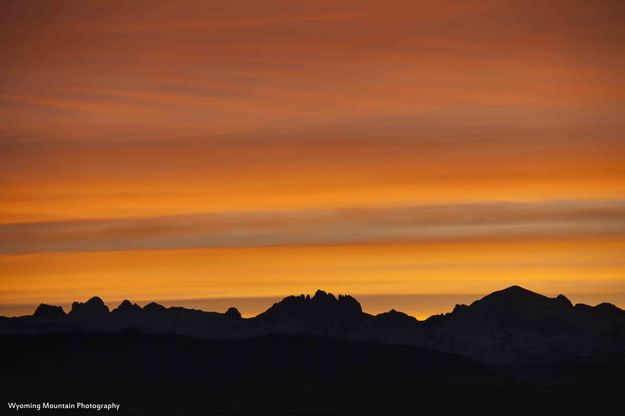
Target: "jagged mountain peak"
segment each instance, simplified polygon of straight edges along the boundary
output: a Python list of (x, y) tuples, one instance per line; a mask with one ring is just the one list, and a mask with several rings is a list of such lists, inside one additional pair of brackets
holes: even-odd
[(154, 312), (157, 311), (163, 311), (167, 309), (162, 305), (159, 304), (155, 302), (150, 302), (150, 303), (143, 307), (144, 310), (149, 312), (150, 311)]
[(339, 295), (338, 298), (331, 293), (321, 290), (317, 290), (313, 296), (308, 295), (290, 296), (285, 298), (281, 301), (274, 304), (266, 311), (257, 317), (262, 320), (277, 321), (306, 322), (308, 324), (348, 320), (355, 319), (362, 315), (362, 309), (360, 303), (353, 297), (346, 295)]
[(565, 296), (563, 294), (559, 294), (556, 298), (561, 304), (569, 308), (572, 308), (573, 306), (572, 302)]
[(226, 316), (231, 318), (238, 319), (242, 319), (242, 316), (239, 310), (235, 307), (229, 307), (225, 313)]
[(34, 318), (42, 320), (51, 320), (62, 319), (67, 316), (65, 312), (61, 306), (57, 306), (45, 304), (42, 303), (38, 306), (33, 315)]
[(386, 320), (390, 320), (398, 322), (400, 321), (405, 322), (413, 322), (415, 323), (419, 321), (412, 316), (400, 311), (394, 310), (396, 309), (392, 309), (378, 314), (374, 317)]
[(108, 306), (104, 304), (103, 300), (99, 296), (94, 296), (84, 303), (77, 302), (73, 302), (69, 317), (74, 319), (78, 319), (88, 321), (99, 321), (108, 317), (109, 310)]
[(313, 296), (312, 299), (316, 301), (326, 301), (324, 300), (331, 301), (336, 301), (336, 298), (332, 293), (326, 292), (320, 289), (318, 289)]
[(94, 296), (88, 300), (85, 304), (92, 305), (107, 306), (103, 303), (105, 302), (98, 296)]
[(124, 299), (117, 308), (112, 311), (114, 313), (129, 312), (134, 311), (138, 311), (142, 309), (138, 304), (134, 303), (133, 303), (127, 299)]
[(96, 309), (96, 308), (101, 309), (105, 308), (108, 313), (108, 307), (99, 296), (95, 296), (88, 299), (85, 303), (76, 301), (72, 303), (72, 309), (70, 313), (75, 311), (77, 309), (87, 308), (91, 308)]

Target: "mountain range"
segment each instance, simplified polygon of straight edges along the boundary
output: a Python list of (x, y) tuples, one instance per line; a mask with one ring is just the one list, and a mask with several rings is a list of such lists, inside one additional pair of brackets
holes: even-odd
[(625, 311), (607, 303), (592, 306), (581, 304), (573, 305), (565, 296), (547, 297), (517, 286), (513, 286), (490, 294), (468, 305), (456, 305), (452, 312), (434, 316), (422, 321), (401, 312), (393, 310), (375, 315), (365, 313), (356, 299), (347, 295), (335, 296), (320, 290), (313, 295), (290, 296), (274, 304), (266, 311), (252, 318), (243, 318), (237, 309), (233, 307), (222, 313), (174, 307), (167, 308), (154, 302), (142, 307), (127, 300), (111, 311), (98, 296), (84, 303), (74, 302), (68, 314), (59, 306), (41, 304), (32, 316), (14, 317), (0, 317), (0, 334), (48, 334), (73, 332), (113, 332), (130, 329), (149, 334), (171, 334), (213, 339), (246, 339), (275, 334), (317, 336), (350, 341), (417, 346), (443, 352), (459, 354), (479, 362), (499, 366), (517, 366), (559, 360), (601, 362), (625, 356)]
[(395, 310), (375, 315), (365, 313), (355, 298), (318, 291), (313, 295), (289, 296), (255, 317), (245, 318), (233, 307), (222, 313), (148, 304), (142, 307), (127, 300), (112, 310), (98, 297), (73, 304), (68, 314), (60, 307), (42, 304), (29, 316), (0, 318), (0, 392), (11, 402), (30, 403), (38, 401), (107, 403), (113, 401), (122, 405), (117, 413), (134, 415), (333, 414), (396, 414), (477, 412), (481, 414), (542, 411), (597, 414), (610, 412), (621, 405), (621, 387), (625, 369), (625, 311), (607, 303), (594, 306), (571, 303), (565, 296), (549, 297), (515, 286), (493, 293), (468, 305), (456, 305), (452, 312), (420, 320)]

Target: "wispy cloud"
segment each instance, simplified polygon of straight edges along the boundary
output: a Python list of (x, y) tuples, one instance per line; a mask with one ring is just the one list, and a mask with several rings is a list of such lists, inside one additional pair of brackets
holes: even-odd
[(0, 253), (9, 254), (49, 251), (103, 251), (276, 246), (287, 245), (322, 245), (376, 243), (419, 243), (524, 240), (592, 238), (625, 238), (625, 201), (549, 201), (530, 203), (513, 203), (507, 202), (472, 204), (432, 205), (324, 210), (277, 211), (237, 213), (233, 212), (156, 217), (43, 222), (0, 225)]

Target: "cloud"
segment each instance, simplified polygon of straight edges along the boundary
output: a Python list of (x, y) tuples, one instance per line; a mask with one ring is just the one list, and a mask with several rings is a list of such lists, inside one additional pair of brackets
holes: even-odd
[(453, 242), (538, 240), (551, 239), (625, 238), (625, 201), (547, 201), (528, 203), (505, 202), (313, 210), (234, 212), (137, 218), (58, 221), (10, 224), (0, 225), (0, 253), (11, 254), (40, 252), (109, 251), (206, 248), (327, 245), (410, 243), (432, 244)]

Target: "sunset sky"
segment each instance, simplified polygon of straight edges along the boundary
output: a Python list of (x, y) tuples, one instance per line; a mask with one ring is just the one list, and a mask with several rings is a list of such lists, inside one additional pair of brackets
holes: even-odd
[(548, 295), (565, 294), (574, 302), (611, 302), (625, 308), (625, 1), (367, 1), (102, 1), (0, 1), (0, 315), (28, 314), (40, 302), (66, 305), (98, 294), (112, 306), (123, 298), (222, 310), (233, 304), (250, 317), (284, 295), (314, 292), (318, 288), (361, 298), (365, 311), (377, 313), (395, 307), (422, 319), (514, 283)]

